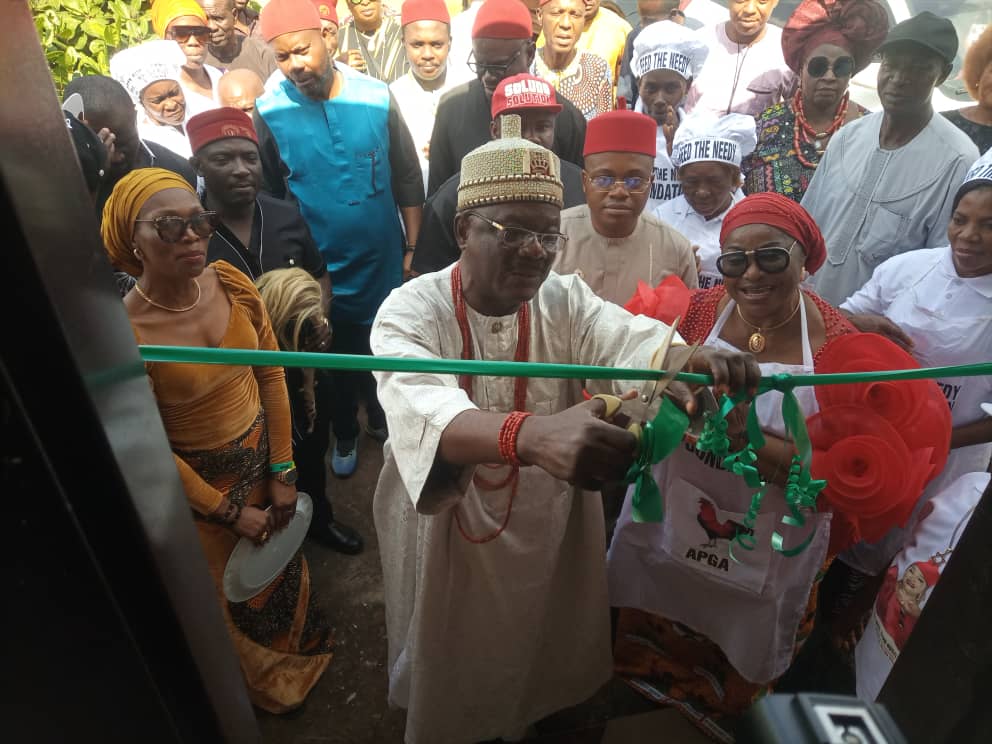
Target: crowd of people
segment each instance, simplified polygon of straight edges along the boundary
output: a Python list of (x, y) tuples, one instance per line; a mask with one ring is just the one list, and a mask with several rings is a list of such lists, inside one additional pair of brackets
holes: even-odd
[[(760, 376), (966, 364), (992, 360), (992, 26), (970, 41), (960, 75), (975, 104), (949, 113), (934, 111), (933, 92), (951, 76), (961, 45), (953, 23), (926, 11), (893, 25), (878, 0), (802, 0), (782, 28), (769, 22), (777, 0), (730, 0), (727, 20), (701, 27), (684, 2), (639, 0), (636, 28), (597, 0), (407, 0), (394, 9), (377, 0), (347, 0), (348, 19), (328, 0), (269, 0), (258, 14), (242, 0), (154, 0), (151, 40), (112, 55), (109, 74), (77, 77), (65, 89), (68, 125), (136, 340), (140, 344), (667, 369), (670, 365), (713, 375), (712, 393), (736, 397), (726, 419), (726, 453), (701, 450), (691, 432), (650, 470), (666, 504), (662, 522), (643, 521), (627, 482), (644, 440), (629, 420), (646, 422), (658, 400), (702, 421), (706, 396), (682, 384), (613, 381), (156, 363), (145, 365), (253, 704), (276, 715), (300, 708), (332, 659), (333, 640), (302, 552), (258, 595), (240, 603), (225, 598), (222, 574), (239, 538), (263, 545), (294, 518), (299, 491), (312, 498), (311, 541), (349, 555), (363, 551), (362, 534), (334, 517), (332, 480), (355, 474), (362, 435), (383, 444), (384, 463), (371, 501), (385, 584), (389, 703), (406, 709), (409, 744), (521, 740), (544, 716), (587, 699), (614, 674), (650, 699), (677, 708), (714, 741), (732, 741), (735, 718), (776, 685), (817, 690), (823, 659), (851, 672), (846, 692), (876, 698), (990, 479), (992, 377), (950, 378), (830, 393), (811, 387), (754, 396)], [(876, 112), (851, 100), (852, 77), (878, 64)], [(827, 483), (814, 506), (793, 503), (802, 469)], [(807, 422), (813, 455), (805, 460), (787, 406)], [(750, 452), (749, 479), (724, 454)]]

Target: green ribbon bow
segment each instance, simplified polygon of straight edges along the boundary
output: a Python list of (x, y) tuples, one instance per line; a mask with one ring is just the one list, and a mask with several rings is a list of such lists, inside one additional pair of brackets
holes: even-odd
[(624, 478), (625, 482), (636, 484), (631, 503), (633, 521), (641, 523), (655, 523), (663, 521), (664, 509), (662, 496), (651, 471), (652, 466), (670, 455), (680, 444), (689, 425), (688, 416), (674, 405), (669, 398), (664, 397), (657, 414), (653, 420), (646, 423), (642, 431), (637, 457), (628, 470)]

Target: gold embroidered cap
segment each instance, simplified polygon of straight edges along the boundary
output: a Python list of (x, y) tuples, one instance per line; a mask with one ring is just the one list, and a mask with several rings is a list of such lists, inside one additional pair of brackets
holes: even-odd
[(514, 113), (500, 116), (501, 137), (475, 149), (463, 158), (459, 184), (457, 206), (458, 210), (488, 205), (515, 202), (536, 201), (554, 204), (559, 208), (563, 207), (563, 190), (559, 158), (549, 150), (522, 138), (520, 117)]

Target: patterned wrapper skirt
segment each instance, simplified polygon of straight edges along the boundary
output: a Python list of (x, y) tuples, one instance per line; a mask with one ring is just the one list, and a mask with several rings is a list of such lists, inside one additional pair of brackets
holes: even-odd
[[(333, 645), (329, 628), (311, 594), (308, 564), (301, 553), (297, 553), (280, 575), (256, 597), (241, 603), (227, 601), (223, 591), (223, 575), (229, 557), (239, 539), (228, 527), (206, 521), (197, 515), (196, 524), (220, 601), (224, 618), (239, 658), (252, 702), (270, 713), (283, 713), (300, 706), (329, 664)], [(247, 432), (223, 446), (210, 450), (176, 451), (205, 481), (235, 503), (244, 506), (259, 506), (265, 503), (270, 449), (263, 411), (259, 415)]]
[[(735, 741), (731, 729), (735, 719), (761, 697), (773, 689), (775, 682), (759, 684), (748, 681), (738, 673), (719, 646), (707, 637), (664, 617), (633, 608), (620, 608), (614, 650), (614, 672), (628, 685), (656, 703), (676, 708), (711, 739), (729, 744)], [(797, 631), (794, 658), (811, 632), (817, 611), (817, 586), (830, 563), (829, 559), (819, 573), (812, 587), (806, 609)]]

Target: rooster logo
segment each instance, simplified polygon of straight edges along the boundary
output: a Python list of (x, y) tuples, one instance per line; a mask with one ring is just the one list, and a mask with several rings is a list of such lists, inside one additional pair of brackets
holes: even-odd
[(706, 533), (709, 539), (703, 547), (714, 548), (718, 539), (731, 541), (739, 534), (748, 534), (753, 535), (753, 530), (737, 522), (730, 520), (720, 522), (717, 517), (716, 509), (713, 503), (707, 499), (701, 497), (698, 501), (699, 505), (699, 511), (697, 515), (697, 521)]

